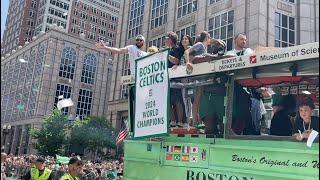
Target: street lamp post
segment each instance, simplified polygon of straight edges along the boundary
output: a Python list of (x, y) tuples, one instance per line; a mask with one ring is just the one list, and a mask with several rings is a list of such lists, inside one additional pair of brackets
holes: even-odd
[(6, 152), (7, 142), (6, 144), (7, 133), (8, 135), (11, 129), (11, 125), (10, 124), (6, 125), (7, 124), (3, 125), (3, 133), (4, 135), (3, 146)]

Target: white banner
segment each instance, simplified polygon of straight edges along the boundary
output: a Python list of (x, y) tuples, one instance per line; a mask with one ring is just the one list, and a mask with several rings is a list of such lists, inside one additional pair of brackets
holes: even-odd
[(318, 42), (312, 43), (289, 47), (287, 48), (280, 48), (277, 50), (273, 50), (269, 52), (265, 52), (257, 53), (254, 55), (247, 55), (243, 56), (224, 59), (219, 60), (215, 61), (215, 72), (227, 71), (232, 70), (252, 67), (282, 63), (315, 58), (319, 58), (319, 44)]
[(168, 133), (168, 118), (169, 84), (169, 80), (167, 66), (168, 51), (166, 50), (140, 59), (136, 61), (136, 75), (135, 79), (136, 89), (135, 95), (136, 99), (135, 104), (134, 131), (134, 137), (141, 137), (150, 136)]

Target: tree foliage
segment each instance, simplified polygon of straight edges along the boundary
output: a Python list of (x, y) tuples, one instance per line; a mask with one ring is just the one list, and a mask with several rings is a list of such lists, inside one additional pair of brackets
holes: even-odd
[(64, 153), (64, 149), (68, 143), (67, 139), (68, 125), (68, 121), (67, 116), (63, 115), (58, 109), (54, 109), (53, 112), (49, 116), (45, 118), (41, 129), (40, 130), (35, 128), (30, 129), (30, 133), (31, 137), (37, 140), (37, 142), (33, 144), (34, 148), (37, 149), (40, 154), (45, 155), (50, 155), (52, 156), (58, 154), (62, 154)]
[(105, 118), (101, 117), (95, 117), (91, 116), (93, 117), (88, 117), (82, 120), (76, 120), (72, 128), (71, 135), (71, 143), (76, 143), (83, 147), (84, 147), (92, 151), (100, 150), (103, 148), (115, 148), (115, 137), (114, 133), (115, 131), (111, 124), (107, 122)]

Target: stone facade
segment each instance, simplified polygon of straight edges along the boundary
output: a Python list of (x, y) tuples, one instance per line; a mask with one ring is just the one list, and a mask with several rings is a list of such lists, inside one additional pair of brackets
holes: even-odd
[[(277, 39), (276, 34), (276, 13), (280, 14), (280, 16), (290, 20), (294, 19), (293, 30), (286, 27), (277, 27), (287, 33), (282, 36), (282, 34), (279, 42), (281, 46), (296, 45), (312, 42), (319, 42), (319, 2), (303, 0), (298, 1), (280, 0), (271, 1), (267, 0), (219, 0), (175, 1), (171, 0), (163, 1), (146, 1), (141, 5), (141, 1), (135, 0), (130, 1), (122, 1), (120, 12), (124, 15), (119, 18), (119, 24), (117, 32), (116, 47), (123, 47), (134, 43), (134, 35), (130, 34), (130, 10), (136, 8), (143, 7), (143, 17), (141, 25), (141, 33), (146, 37), (145, 50), (151, 45), (163, 44), (165, 32), (172, 31), (183, 33), (188, 31), (190, 27), (195, 26), (195, 32), (190, 31), (190, 35), (194, 37), (204, 30), (209, 31), (213, 37), (222, 39), (227, 41), (228, 49), (231, 49), (233, 44), (233, 36), (239, 33), (246, 33), (248, 40), (247, 45), (253, 49), (259, 46), (274, 46)], [(121, 123), (121, 119), (127, 118), (128, 114), (127, 110), (128, 108), (126, 93), (126, 86), (122, 86), (120, 83), (121, 76), (128, 74), (128, 65), (125, 56), (121, 55), (115, 57), (109, 102), (108, 118), (112, 120), (114, 126), (119, 128)], [(151, 11), (158, 6), (160, 6), (160, 15), (166, 13), (166, 22), (160, 26), (151, 29), (152, 13), (158, 18), (158, 10)], [(230, 27), (230, 33), (223, 37), (218, 33), (227, 31), (222, 26)], [(183, 7), (185, 2), (188, 2), (186, 10), (191, 7), (190, 12), (183, 14)], [(182, 10), (182, 16), (177, 16)], [(289, 32), (293, 32), (293, 36), (290, 36)], [(166, 7), (163, 13), (162, 6)], [(169, 5), (160, 4), (163, 2)], [(229, 21), (229, 17), (234, 19)], [(210, 21), (214, 24), (210, 26)], [(193, 13), (193, 8), (196, 9)]]
[[(111, 54), (96, 49), (92, 42), (86, 40), (82, 40), (75, 36), (53, 29), (41, 35), (31, 43), (25, 45), (14, 53), (2, 59), (1, 64), (1, 127), (2, 145), (8, 153), (21, 154), (34, 152), (31, 146), (32, 141), (27, 133), (29, 128), (37, 127), (40, 128), (44, 117), (50, 113), (54, 107), (59, 95), (69, 96), (74, 103), (74, 106), (62, 109), (65, 114), (74, 119), (77, 116), (81, 117), (86, 115), (101, 116), (106, 116), (108, 107), (107, 104), (112, 73)], [(64, 73), (74, 72), (73, 77), (65, 77), (61, 70), (70, 54), (65, 54), (67, 49), (71, 50), (75, 53), (74, 70), (68, 69)], [(84, 65), (88, 56), (94, 57), (93, 67), (95, 70), (92, 76), (93, 83), (84, 82)], [(84, 90), (92, 94), (90, 102), (84, 101), (80, 97), (80, 92)], [(58, 85), (72, 88), (68, 95), (63, 89), (58, 89)], [(24, 59), (28, 63), (22, 63), (20, 59)], [(79, 102), (85, 106), (83, 107), (79, 106)]]

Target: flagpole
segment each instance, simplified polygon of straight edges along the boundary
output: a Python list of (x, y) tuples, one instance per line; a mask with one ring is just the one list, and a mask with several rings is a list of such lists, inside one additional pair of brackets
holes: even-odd
[(119, 156), (118, 153), (118, 144), (116, 142), (116, 155)]

